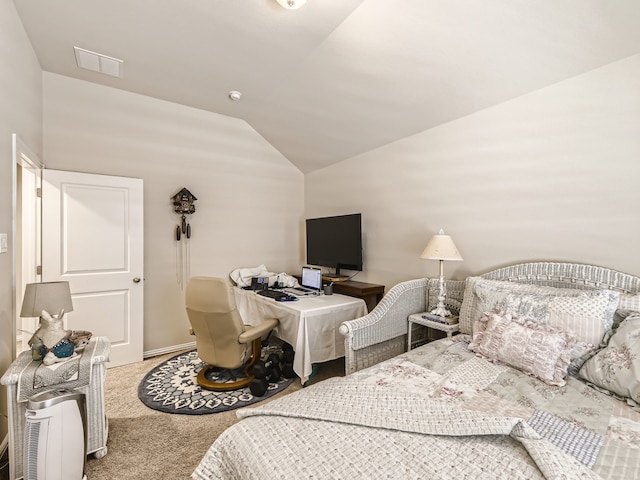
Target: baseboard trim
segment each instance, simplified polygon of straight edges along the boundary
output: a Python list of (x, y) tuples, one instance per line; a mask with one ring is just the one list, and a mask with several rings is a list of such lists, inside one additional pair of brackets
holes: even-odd
[(143, 358), (145, 359), (157, 356), (189, 349), (193, 349), (197, 346), (195, 341), (179, 345), (175, 345), (159, 349), (152, 350), (143, 352)]

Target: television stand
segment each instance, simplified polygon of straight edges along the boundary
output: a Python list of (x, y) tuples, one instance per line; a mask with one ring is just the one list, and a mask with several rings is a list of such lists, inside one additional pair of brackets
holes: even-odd
[(325, 281), (334, 282), (338, 282), (345, 281), (349, 280), (349, 276), (337, 274), (322, 274), (322, 279)]
[(373, 284), (350, 280), (346, 281), (340, 281), (333, 284), (333, 289), (334, 293), (342, 294), (363, 299), (367, 305), (369, 313), (382, 299), (384, 295), (385, 285)]
[[(336, 293), (363, 299), (367, 305), (368, 311), (371, 312), (384, 296), (385, 289), (384, 285), (355, 281), (347, 279), (343, 281), (337, 281), (330, 277), (335, 277), (337, 274), (323, 274), (323, 280), (333, 282), (333, 292)], [(293, 275), (300, 283), (301, 280), (301, 275)], [(341, 277), (343, 276), (338, 274), (337, 276)]]

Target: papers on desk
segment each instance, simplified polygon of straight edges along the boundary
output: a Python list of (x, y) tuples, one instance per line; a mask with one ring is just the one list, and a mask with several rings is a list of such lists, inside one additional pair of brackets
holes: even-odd
[(265, 265), (260, 265), (256, 267), (242, 268), (235, 269), (230, 273), (230, 277), (238, 287), (246, 287), (251, 285), (251, 278), (258, 276), (264, 276), (268, 277), (268, 285), (273, 286), (276, 282), (285, 286), (295, 286), (298, 282), (294, 277), (283, 272), (281, 273), (270, 272)]
[(295, 288), (286, 288), (282, 290), (288, 294), (296, 296), (305, 296), (314, 295), (318, 295), (321, 293), (318, 291), (310, 290), (306, 290)]

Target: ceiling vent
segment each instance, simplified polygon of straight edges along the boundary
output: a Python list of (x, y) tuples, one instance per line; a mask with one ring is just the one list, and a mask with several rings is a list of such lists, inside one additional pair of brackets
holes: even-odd
[(74, 46), (75, 55), (78, 67), (112, 76), (122, 78), (122, 72), (123, 60), (118, 59), (97, 53)]

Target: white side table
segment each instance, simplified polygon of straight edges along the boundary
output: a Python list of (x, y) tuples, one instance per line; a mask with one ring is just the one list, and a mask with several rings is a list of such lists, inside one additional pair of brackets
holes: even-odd
[[(104, 394), (104, 383), (106, 376), (106, 363), (109, 359), (110, 343), (108, 337), (92, 337), (81, 358), (83, 373), (77, 380), (60, 381), (47, 387), (38, 387), (40, 375), (37, 369), (41, 362), (33, 362), (30, 351), (22, 352), (0, 379), (0, 383), (6, 386), (9, 424), (9, 444), (10, 480), (17, 480), (23, 478), (23, 457), (25, 414), (28, 401), (23, 392), (27, 387), (34, 387), (34, 393), (62, 387), (70, 388), (85, 394), (87, 410), (87, 454), (93, 453), (96, 458), (102, 458), (107, 452), (108, 422), (105, 411)], [(88, 375), (84, 373), (86, 368), (91, 371)]]
[[(427, 312), (423, 312), (421, 313), (413, 314), (408, 316), (408, 350), (412, 350), (412, 328), (414, 323), (433, 329), (446, 332), (448, 338), (451, 338), (453, 334), (459, 331), (459, 324), (457, 321), (457, 317), (454, 317), (457, 322), (452, 324), (446, 319)], [(437, 319), (433, 320), (425, 317), (428, 316)], [(436, 320), (441, 319), (440, 321)]]

